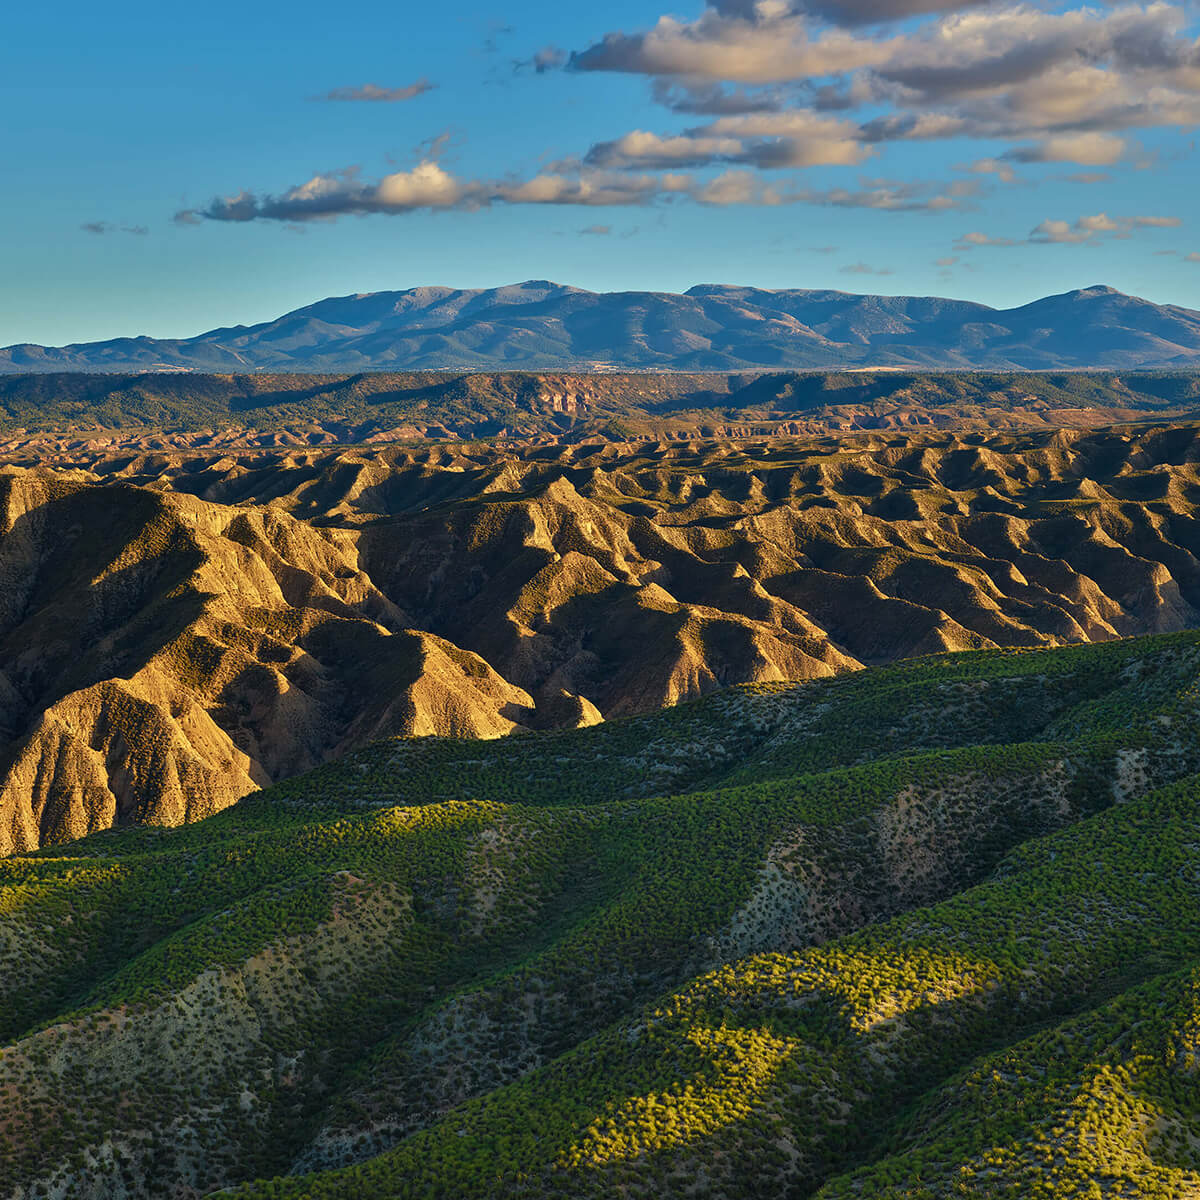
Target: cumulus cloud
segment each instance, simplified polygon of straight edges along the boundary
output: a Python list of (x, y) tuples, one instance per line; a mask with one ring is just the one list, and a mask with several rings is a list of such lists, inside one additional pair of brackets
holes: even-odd
[(719, 206), (764, 204), (773, 205), (781, 203), (782, 198), (774, 189), (765, 189), (752, 172), (742, 170), (726, 172), (700, 187), (696, 197), (702, 204)]
[[(353, 215), (477, 209), (504, 204), (639, 206), (683, 200), (710, 206), (803, 204), (917, 212), (965, 211), (995, 183), (1015, 183), (1018, 164), (1074, 164), (1091, 169), (1130, 165), (1130, 130), (1200, 124), (1200, 47), (1181, 9), (1163, 0), (1069, 8), (1010, 0), (710, 0), (695, 20), (663, 15), (647, 29), (614, 32), (572, 54), (550, 44), (515, 65), (518, 69), (626, 72), (648, 77), (654, 101), (670, 114), (697, 119), (683, 128), (619, 128), (577, 157), (545, 166), (531, 177), (462, 178), (439, 166), (436, 145), (419, 149), (420, 165), (367, 181), (355, 169), (320, 174), (279, 194), (240, 191), (176, 215), (178, 222), (270, 220), (300, 222)], [(970, 177), (943, 184), (863, 179), (844, 187), (806, 187), (798, 179), (774, 173), (821, 167), (861, 167), (899, 142), (987, 138), (986, 156), (955, 169)], [(958, 249), (1128, 237), (1152, 219), (1098, 217), (1044, 222), (1022, 240), (971, 232), (957, 242)], [(424, 78), (405, 88), (338, 88), (324, 100), (408, 100), (433, 86)], [(1092, 170), (1069, 177), (1083, 183), (1107, 177)]]
[(610, 236), (612, 233), (612, 226), (603, 224), (595, 224), (579, 230), (580, 236)]
[[(570, 57), (573, 69), (636, 72), (654, 77), (655, 96), (674, 111), (718, 116), (763, 115), (810, 119), (816, 114), (872, 106), (887, 110), (870, 115), (851, 136), (861, 144), (966, 137), (998, 139), (1019, 143), (1002, 158), (1020, 162), (1069, 162), (1107, 167), (1125, 155), (1124, 129), (1200, 125), (1200, 41), (1187, 32), (1183, 11), (1164, 1), (1050, 12), (1019, 4), (1005, 7), (930, 3), (801, 5), (771, 1), (721, 0), (692, 22), (664, 16), (647, 32), (613, 34)], [(930, 14), (933, 20), (900, 30), (853, 30), (841, 26), (861, 24), (859, 17)], [(737, 161), (752, 165), (788, 165), (787, 155), (749, 147)], [(733, 133), (707, 127), (676, 136), (717, 136)], [(821, 27), (840, 13), (845, 21)]]
[[(734, 167), (713, 178), (702, 178), (688, 172), (668, 170), (633, 172), (562, 163), (525, 179), (480, 180), (457, 178), (435, 161), (425, 161), (410, 170), (395, 172), (375, 181), (364, 180), (357, 168), (320, 174), (279, 194), (262, 195), (245, 190), (213, 200), (205, 207), (184, 209), (174, 215), (177, 223), (274, 221), (298, 223), (356, 215), (475, 210), (496, 205), (561, 205), (587, 207), (643, 206), (684, 200), (708, 206), (755, 206), (808, 205), (904, 212), (939, 212), (970, 207), (974, 189), (969, 183), (862, 179), (852, 188), (816, 189), (767, 185), (758, 171)], [(582, 232), (596, 234), (608, 226), (593, 226)]]
[(895, 273), (891, 268), (876, 267), (861, 261), (840, 268), (840, 273), (847, 274), (887, 276)]
[(1012, 183), (1016, 181), (1016, 172), (1009, 162), (990, 157), (975, 161), (965, 168), (969, 172), (979, 175), (992, 175), (1004, 183)]
[(324, 101), (335, 102), (364, 102), (391, 103), (411, 100), (434, 89), (438, 86), (423, 77), (414, 83), (399, 87), (384, 87), (371, 83), (353, 87), (343, 87), (334, 89), (317, 98)]
[(1040, 222), (1025, 239), (993, 236), (977, 231), (962, 235), (953, 246), (959, 252), (980, 247), (1010, 247), (1024, 245), (1058, 244), (1062, 245), (1087, 243), (1107, 238), (1125, 239), (1142, 229), (1178, 228), (1183, 224), (1179, 218), (1168, 216), (1127, 216), (1113, 217), (1103, 212), (1098, 214), (1081, 216), (1073, 222), (1060, 219), (1047, 219)]
[(933, 213), (964, 209), (970, 206), (970, 194), (955, 194), (955, 184), (939, 185), (923, 181), (894, 181), (882, 179), (862, 179), (855, 188), (838, 187), (823, 189), (766, 185), (751, 169), (729, 170), (710, 182), (695, 187), (691, 193), (696, 200), (707, 205), (750, 205), (765, 206), (798, 205), (897, 212), (922, 212)]
[(491, 185), (487, 200), (511, 204), (577, 205), (599, 207), (647, 204), (662, 196), (688, 194), (695, 190), (691, 177), (671, 173), (639, 176), (601, 172), (584, 172), (572, 175), (545, 172), (525, 181), (507, 181)]
[(244, 190), (227, 197), (215, 199), (203, 209), (188, 209), (176, 214), (175, 220), (185, 222), (194, 217), (223, 222), (245, 222), (256, 220), (306, 221), (345, 215), (464, 207), (484, 202), (476, 186), (462, 183), (433, 161), (425, 161), (410, 170), (392, 173), (375, 182), (363, 181), (356, 168), (316, 175), (305, 183), (291, 188), (277, 196), (263, 196)]
[(858, 140), (853, 123), (803, 110), (767, 112), (723, 116), (708, 124), (666, 136), (642, 130), (633, 131), (618, 139), (593, 145), (584, 159), (587, 164), (608, 167), (699, 167), (718, 164), (741, 164), (763, 168), (794, 168), (825, 165), (856, 165), (864, 161), (873, 151)]
[(801, 2), (792, 0), (710, 0), (710, 7), (728, 17), (757, 22), (774, 21), (786, 16), (812, 14), (834, 22), (850, 25), (877, 24), (913, 17), (963, 8), (986, 0), (805, 0)]
[(244, 190), (229, 196), (216, 198), (203, 208), (183, 210), (175, 215), (176, 222), (188, 224), (204, 220), (223, 222), (247, 222), (257, 220), (300, 222), (335, 218), (347, 215), (402, 214), (420, 211), (474, 210), (495, 204), (570, 205), (592, 207), (648, 204), (656, 200), (682, 195), (698, 197), (700, 190), (693, 177), (676, 173), (639, 174), (584, 170), (569, 174), (549, 170), (524, 180), (510, 179), (495, 181), (465, 180), (452, 175), (436, 162), (426, 160), (410, 170), (391, 173), (376, 181), (363, 180), (355, 168), (319, 175), (278, 195), (260, 195)]
[(813, 34), (805, 21), (784, 13), (760, 21), (726, 16), (711, 8), (695, 21), (687, 22), (666, 15), (649, 31), (633, 34), (609, 33), (602, 41), (569, 56), (569, 68), (581, 71), (610, 71), (714, 81), (760, 84), (836, 75), (886, 61), (889, 51), (885, 41), (858, 37), (836, 29)]
[(1098, 132), (1084, 132), (1053, 136), (1033, 145), (1016, 147), (1006, 153), (1005, 158), (1022, 163), (1069, 163), (1094, 166), (1112, 166), (1124, 157), (1127, 147), (1124, 139), (1110, 134)]
[(1080, 217), (1074, 223), (1050, 218), (1042, 222), (1031, 232), (1028, 240), (1032, 243), (1071, 244), (1086, 242), (1105, 236), (1126, 238), (1139, 228), (1177, 228), (1183, 223), (1175, 217), (1139, 216), (1113, 218), (1104, 213)]
[(1200, 252), (1190, 252), (1184, 256), (1184, 261), (1191, 263), (1200, 263)]
[(954, 246), (955, 250), (961, 251), (984, 246), (1007, 247), (1020, 244), (1019, 241), (1005, 237), (995, 237), (979, 231), (973, 231), (959, 237)]
[(652, 97), (656, 103), (678, 114), (717, 116), (776, 111), (784, 105), (781, 98), (776, 91), (761, 91), (749, 92), (743, 88), (726, 88), (713, 82), (680, 81), (662, 78), (653, 80)]

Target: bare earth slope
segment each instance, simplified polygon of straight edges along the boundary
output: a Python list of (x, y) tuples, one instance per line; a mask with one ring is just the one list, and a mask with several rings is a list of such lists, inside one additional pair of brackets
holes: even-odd
[(499, 678), (479, 659), (425, 632), (409, 631), (403, 614), (360, 570), (355, 535), (308, 526), (270, 508), (232, 509), (125, 485), (103, 487), (43, 471), (6, 470), (0, 477), (0, 687), (4, 774), (0, 797), (0, 854), (128, 823), (178, 824), (218, 810), (270, 780), (299, 772), (367, 739), (403, 732), (488, 736), (506, 732), (529, 710), (529, 697)]
[(400, 733), (494, 736), (520, 728), (572, 727), (655, 708), (736, 683), (807, 679), (936, 651), (1097, 641), (1200, 624), (1200, 541), (1194, 514), (1200, 487), (1200, 430), (1183, 426), (1090, 432), (890, 435), (808, 441), (597, 444), (510, 451), (485, 447), (100, 456), (72, 469), (6, 467), (0, 475), (0, 762), (0, 853), (24, 851), (117, 824), (186, 822), (375, 738)]

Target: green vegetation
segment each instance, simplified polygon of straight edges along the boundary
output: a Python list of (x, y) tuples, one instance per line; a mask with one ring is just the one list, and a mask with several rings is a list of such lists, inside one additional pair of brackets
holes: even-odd
[(192, 826), (106, 833), (0, 863), (0, 1196), (95, 1198), (230, 1190), (247, 1197), (740, 1196), (905, 1197), (1178, 1196), (1200, 1185), (1200, 871), (1200, 633), (1182, 633), (1092, 646), (940, 656), (809, 683), (739, 687), (651, 715), (568, 732), (526, 733), (490, 742), (394, 738), (266, 790)]

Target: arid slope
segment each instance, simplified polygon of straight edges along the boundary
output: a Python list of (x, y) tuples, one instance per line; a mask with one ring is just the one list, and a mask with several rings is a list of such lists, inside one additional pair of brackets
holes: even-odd
[(314, 528), (272, 508), (231, 509), (122, 484), (101, 487), (46, 471), (7, 471), (0, 475), (0, 683), (4, 773), (0, 797), (0, 853), (10, 853), (128, 823), (177, 824), (216, 812), (262, 784), (301, 771), (373, 738), (405, 732), (489, 736), (507, 732), (529, 711), (530, 699), (473, 656), (426, 632), (409, 630), (403, 614), (359, 569), (355, 534)]

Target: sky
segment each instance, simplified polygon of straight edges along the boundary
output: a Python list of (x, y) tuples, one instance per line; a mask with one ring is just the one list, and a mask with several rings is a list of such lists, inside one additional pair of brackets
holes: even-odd
[(189, 336), (218, 326), (259, 322), (327, 296), (429, 285), (481, 288), (538, 278), (599, 290), (683, 290), (699, 282), (953, 296), (1005, 307), (1100, 282), (1153, 300), (1200, 308), (1197, 129), (1200, 119), (1200, 21), (1188, 3), (1030, 4), (993, 0), (682, 0), (672, 9), (655, 0), (418, 3), (169, 5), (125, 0), (106, 6), (66, 1), (9, 10), (0, 55), (0, 343), (62, 344), (124, 335)]

